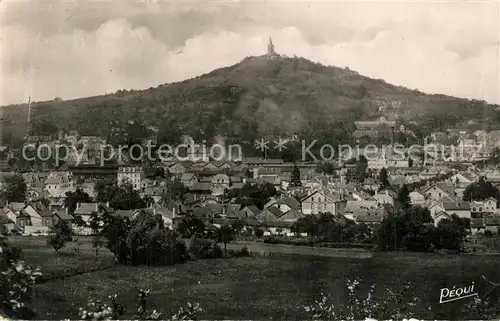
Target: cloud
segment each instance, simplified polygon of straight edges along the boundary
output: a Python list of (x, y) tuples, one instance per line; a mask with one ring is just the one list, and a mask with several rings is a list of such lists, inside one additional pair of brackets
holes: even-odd
[(140, 89), (197, 76), (217, 68), (236, 63), (246, 56), (262, 54), (265, 50), (268, 36), (272, 35), (278, 53), (300, 56), (329, 65), (346, 66), (368, 76), (427, 92), (448, 94), (500, 103), (499, 3), (489, 2), (460, 3), (430, 2), (344, 3), (320, 2), (310, 4), (299, 2), (225, 2), (189, 3), (152, 1), (124, 2), (88, 2), (82, 3), (61, 1), (57, 2), (2, 2), (3, 22), (1, 61), (2, 85), (1, 104), (18, 103), (26, 100), (30, 94), (37, 101), (59, 97), (67, 99), (113, 92), (119, 89)]

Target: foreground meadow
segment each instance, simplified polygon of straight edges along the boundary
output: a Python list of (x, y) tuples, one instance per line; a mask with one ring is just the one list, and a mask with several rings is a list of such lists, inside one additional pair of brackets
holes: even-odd
[(499, 283), (500, 258), (483, 256), (443, 256), (432, 254), (394, 253), (378, 253), (370, 259), (357, 259), (296, 256), (260, 257), (204, 260), (168, 267), (143, 267), (115, 266), (109, 252), (103, 251), (96, 257), (90, 249), (82, 245), (79, 256), (70, 255), (72, 249), (67, 249), (58, 256), (40, 240), (21, 241), (27, 262), (41, 266), (47, 276), (34, 290), (34, 307), (38, 319), (76, 319), (78, 308), (85, 306), (89, 298), (106, 300), (108, 296), (116, 293), (129, 309), (124, 318), (133, 316), (137, 293), (140, 288), (151, 290), (150, 300), (151, 308), (157, 309), (165, 315), (170, 315), (187, 302), (198, 302), (204, 310), (200, 315), (200, 319), (311, 319), (302, 307), (320, 298), (320, 291), (331, 295), (332, 302), (340, 306), (346, 301), (345, 280), (360, 277), (364, 285), (374, 284), (397, 290), (405, 280), (412, 282), (412, 288), (406, 296), (408, 300), (415, 296), (419, 298), (419, 303), (411, 309), (416, 317), (428, 319), (469, 319), (474, 317), (471, 311), (462, 311), (468, 299), (442, 304), (438, 304), (441, 287), (465, 286), (474, 281), (480, 295), (498, 298), (500, 291), (482, 279), (482, 275), (488, 280)]

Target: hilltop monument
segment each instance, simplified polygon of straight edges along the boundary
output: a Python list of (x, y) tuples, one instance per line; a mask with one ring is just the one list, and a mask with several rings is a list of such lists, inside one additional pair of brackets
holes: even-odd
[(274, 45), (271, 37), (269, 37), (269, 41), (267, 47), (267, 53), (264, 55), (260, 57), (262, 57), (266, 59), (273, 59), (281, 57), (280, 55), (276, 53)]
[(274, 45), (272, 41), (272, 39), (273, 38), (269, 37), (269, 42), (267, 48), (267, 55), (276, 55), (275, 51), (274, 50)]

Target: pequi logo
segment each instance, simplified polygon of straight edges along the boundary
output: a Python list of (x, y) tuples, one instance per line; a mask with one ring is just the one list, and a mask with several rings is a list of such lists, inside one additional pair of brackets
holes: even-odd
[(474, 282), (472, 282), (472, 285), (461, 288), (455, 289), (456, 287), (455, 285), (452, 289), (444, 288), (441, 289), (440, 299), (439, 303), (445, 303), (457, 300), (475, 296), (479, 296), (477, 295), (479, 294), (474, 292)]

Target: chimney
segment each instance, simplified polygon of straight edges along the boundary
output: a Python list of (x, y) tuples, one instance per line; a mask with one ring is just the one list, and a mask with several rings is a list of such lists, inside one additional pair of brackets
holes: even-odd
[(153, 208), (153, 214), (156, 215), (156, 208)]
[(108, 200), (106, 203), (107, 208), (108, 207), (110, 207), (110, 204)]
[(66, 214), (69, 214), (69, 210), (68, 207), (65, 207), (65, 210)]
[(173, 215), (173, 219), (175, 219), (176, 215), (176, 209), (175, 206), (172, 210)]
[(95, 210), (96, 212), (99, 211), (99, 203), (95, 203)]

